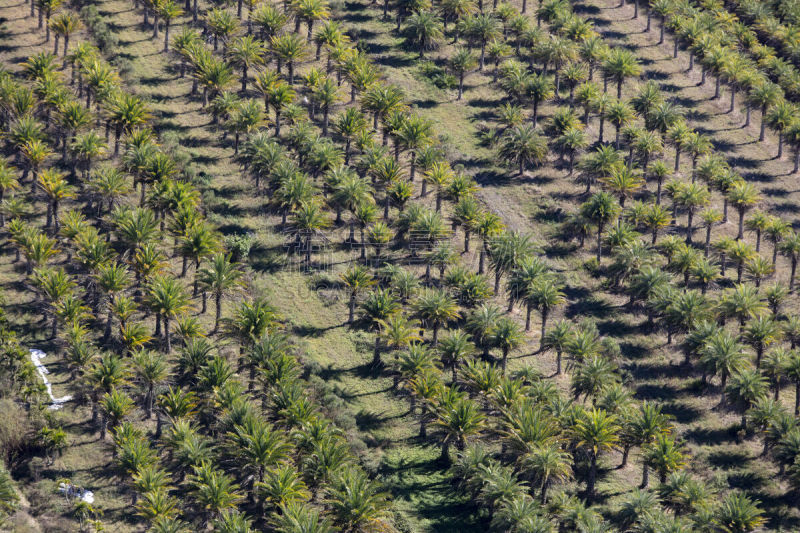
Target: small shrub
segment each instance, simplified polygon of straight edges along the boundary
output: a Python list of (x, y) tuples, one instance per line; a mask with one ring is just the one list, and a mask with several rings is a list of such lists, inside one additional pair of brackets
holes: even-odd
[(438, 66), (432, 61), (425, 61), (420, 64), (420, 71), (424, 79), (440, 89), (444, 90), (455, 89), (458, 85), (458, 79), (443, 68)]
[(224, 243), (225, 247), (231, 254), (233, 262), (241, 262), (246, 260), (250, 254), (254, 238), (251, 233), (243, 234), (231, 235), (224, 237)]

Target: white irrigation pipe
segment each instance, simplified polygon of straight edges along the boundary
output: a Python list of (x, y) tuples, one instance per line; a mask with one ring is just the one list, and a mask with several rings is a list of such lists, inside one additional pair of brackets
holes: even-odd
[(63, 404), (72, 399), (71, 395), (64, 396), (59, 398), (53, 397), (52, 386), (46, 376), (49, 372), (47, 368), (40, 362), (47, 355), (40, 350), (30, 349), (30, 356), (32, 361), (46, 386), (47, 392), (51, 399), (52, 404), (48, 407), (52, 410), (56, 410), (61, 408)]

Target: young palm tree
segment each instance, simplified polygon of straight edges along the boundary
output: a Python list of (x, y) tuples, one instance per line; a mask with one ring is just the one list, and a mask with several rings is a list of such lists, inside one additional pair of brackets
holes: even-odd
[(335, 479), (326, 499), (326, 503), (331, 507), (335, 523), (345, 531), (364, 531), (387, 526), (389, 504), (388, 499), (388, 494), (380, 491), (379, 486), (360, 470), (346, 469)]
[(758, 507), (759, 502), (752, 500), (741, 492), (733, 492), (723, 497), (714, 512), (715, 523), (724, 524), (728, 531), (739, 533), (745, 533), (757, 530), (766, 522), (763, 516), (763, 511)]
[(148, 305), (156, 314), (156, 328), (154, 336), (159, 337), (161, 333), (161, 326), (163, 320), (164, 335), (166, 354), (171, 352), (170, 320), (177, 317), (187, 311), (190, 307), (190, 300), (186, 289), (174, 278), (167, 276), (159, 275), (152, 278), (148, 284), (147, 301)]
[(134, 127), (143, 124), (148, 120), (150, 116), (146, 106), (142, 100), (138, 97), (122, 91), (112, 102), (109, 111), (109, 120), (115, 129), (115, 139), (114, 156), (119, 155), (119, 150), (120, 138), (123, 133), (129, 134)]
[(491, 341), (492, 345), (500, 349), (502, 354), (501, 367), (504, 376), (507, 364), (508, 353), (521, 345), (524, 339), (524, 334), (522, 328), (513, 320), (507, 317), (501, 317), (496, 322), (491, 334)]
[(771, 107), (767, 115), (767, 122), (778, 134), (778, 148), (777, 159), (781, 159), (783, 154), (783, 148), (786, 134), (796, 119), (797, 113), (794, 105), (784, 100)]
[(432, 424), (442, 432), (442, 446), (440, 460), (446, 464), (450, 464), (449, 446), (454, 443), (459, 452), (464, 450), (469, 439), (474, 436), (479, 434), (483, 428), (484, 422), (484, 417), (475, 401), (464, 398), (459, 398), (441, 406), (436, 413), (436, 418)]
[(577, 446), (586, 450), (589, 460), (589, 468), (586, 493), (589, 499), (594, 499), (597, 470), (597, 460), (601, 454), (614, 448), (619, 440), (619, 426), (616, 417), (607, 413), (603, 410), (593, 409), (582, 414), (578, 419), (574, 428), (575, 438)]
[(203, 290), (203, 307), (201, 312), (205, 312), (206, 293), (211, 292), (214, 298), (215, 306), (215, 320), (212, 332), (216, 332), (218, 330), (221, 317), (222, 300), (225, 295), (229, 294), (235, 290), (241, 285), (242, 271), (238, 264), (232, 262), (230, 254), (227, 255), (218, 253), (213, 256), (206, 266), (200, 269), (197, 274), (199, 283)]
[(518, 166), (518, 176), (523, 176), (528, 167), (532, 165), (538, 166), (546, 160), (548, 151), (545, 139), (536, 132), (533, 126), (529, 125), (522, 125), (508, 131), (502, 138), (498, 154), (502, 160), (508, 164)]
[(425, 50), (432, 50), (437, 47), (444, 35), (442, 25), (438, 17), (430, 11), (417, 11), (406, 19), (404, 31), (408, 44), (413, 48), (419, 51), (419, 57), (423, 59)]
[(795, 278), (797, 267), (798, 259), (800, 259), (800, 234), (793, 232), (791, 232), (783, 238), (779, 246), (780, 252), (790, 260), (791, 267), (789, 281), (789, 291), (792, 292), (794, 288)]
[(264, 56), (266, 49), (262, 41), (256, 39), (251, 35), (245, 35), (234, 40), (229, 47), (227, 53), (229, 59), (233, 65), (241, 70), (241, 92), (243, 95), (247, 93), (247, 87), (249, 70), (264, 63)]
[(214, 468), (211, 463), (204, 461), (198, 465), (192, 466), (194, 473), (189, 479), (193, 497), (204, 510), (206, 526), (219, 516), (224, 510), (233, 509), (242, 498), (238, 491), (239, 487), (230, 476), (221, 471)]
[(596, 261), (600, 262), (602, 255), (602, 235), (606, 225), (618, 215), (620, 207), (616, 200), (609, 194), (605, 192), (597, 192), (588, 201), (581, 206), (581, 213), (597, 227), (597, 242)]
[(419, 296), (414, 305), (415, 310), (422, 320), (425, 325), (432, 328), (432, 338), (431, 343), (435, 346), (438, 341), (438, 337), (439, 329), (451, 321), (457, 319), (460, 315), (457, 304), (451, 296), (445, 291), (438, 289), (429, 289)]
[(354, 320), (356, 303), (358, 294), (362, 292), (375, 283), (367, 268), (362, 265), (356, 265), (349, 268), (346, 272), (341, 275), (342, 283), (349, 289), (349, 305), (348, 324), (352, 324)]
[(555, 444), (536, 445), (520, 459), (522, 469), (526, 472), (539, 484), (540, 492), (540, 502), (544, 505), (547, 501), (547, 490), (551, 484), (569, 480), (573, 474), (571, 464), (572, 456)]
[(758, 203), (761, 199), (759, 192), (752, 184), (742, 180), (735, 183), (731, 186), (726, 195), (729, 202), (737, 211), (739, 216), (737, 240), (742, 240), (744, 232), (744, 215)]
[(465, 76), (475, 67), (477, 60), (470, 50), (462, 48), (458, 48), (449, 61), (449, 66), (458, 78), (459, 82), (457, 100), (461, 101), (463, 94)]
[(617, 99), (622, 99), (622, 86), (625, 79), (637, 76), (641, 73), (641, 68), (635, 55), (623, 48), (612, 48), (603, 61), (602, 67), (607, 77), (615, 80), (617, 84)]
[[(685, 465), (685, 453), (682, 445), (677, 442), (674, 436), (665, 433), (661, 433), (656, 436), (654, 441), (645, 449), (644, 462), (658, 474), (660, 483), (666, 483), (667, 477), (670, 473), (680, 470)], [(645, 478), (642, 485), (643, 488), (647, 486)]]
[(286, 63), (288, 70), (288, 84), (294, 85), (294, 74), (296, 64), (303, 60), (309, 54), (305, 42), (299, 36), (294, 33), (288, 33), (272, 37), (271, 42), (271, 47), (277, 60), (278, 72), (280, 73), (282, 64)]
[(101, 407), (104, 418), (101, 428), (100, 437), (101, 441), (105, 439), (106, 432), (108, 428), (115, 429), (134, 408), (134, 402), (126, 393), (121, 391), (116, 387), (112, 387), (110, 391), (105, 394), (101, 401)]
[(155, 389), (165, 381), (169, 375), (167, 363), (162, 355), (156, 352), (145, 350), (141, 350), (133, 355), (134, 368), (136, 377), (144, 390), (143, 398), (146, 415), (149, 420), (152, 416), (155, 398)]
[(39, 187), (48, 199), (48, 204), (46, 224), (47, 228), (53, 227), (54, 231), (58, 232), (60, 228), (59, 221), (59, 208), (62, 202), (67, 199), (74, 198), (76, 194), (74, 188), (68, 184), (63, 174), (53, 169), (48, 169), (39, 173), (38, 178), (38, 183)]
[(481, 49), (479, 64), (479, 69), (482, 73), (485, 65), (485, 55), (487, 44), (501, 36), (501, 30), (499, 22), (495, 17), (490, 14), (480, 13), (464, 20), (464, 34), (469, 41), (473, 43), (477, 43)]
[[(164, 22), (164, 43), (163, 52), (166, 53), (169, 51), (170, 37), (170, 31), (172, 22), (183, 14), (184, 12), (174, 0), (163, 0), (158, 3), (158, 14)], [(154, 24), (157, 30), (157, 23)]]

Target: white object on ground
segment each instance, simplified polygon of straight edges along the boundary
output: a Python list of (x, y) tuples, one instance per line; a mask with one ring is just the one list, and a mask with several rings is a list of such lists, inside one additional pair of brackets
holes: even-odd
[(76, 497), (85, 502), (91, 504), (94, 502), (94, 497), (93, 492), (76, 486), (70, 483), (62, 483), (59, 484), (59, 492), (64, 493), (67, 498), (71, 498)]
[(52, 386), (46, 376), (49, 372), (47, 368), (40, 362), (47, 355), (40, 350), (30, 349), (30, 353), (31, 359), (37, 370), (42, 378), (52, 402), (48, 409), (55, 410), (60, 409), (63, 405), (63, 404), (72, 399), (71, 395), (64, 396), (59, 398), (54, 398), (52, 391)]

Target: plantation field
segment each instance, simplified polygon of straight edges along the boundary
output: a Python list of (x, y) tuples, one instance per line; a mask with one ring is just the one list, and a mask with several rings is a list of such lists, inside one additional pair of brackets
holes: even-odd
[[(795, 155), (800, 139), (791, 74), (778, 76), (745, 17), (727, 17), (736, 5), (656, 1), (647, 7), (585, 0), (510, 4), (468, 1), (412, 2), (383, 3), (311, 0), (240, 7), (199, 1), (197, 23), (183, 2), (53, 2), (50, 40), (27, 2), (0, 6), (3, 160), (0, 170), (3, 251), (0, 262), (4, 318), (0, 442), (6, 454), (0, 484), (2, 527), (12, 531), (185, 531), (790, 531), (798, 529), (796, 391), (800, 378), (798, 303), (793, 277), (800, 250)], [(54, 395), (76, 397), (54, 412), (25, 356), (28, 347), (44, 350)], [(82, 43), (100, 47), (76, 58), (47, 58), (64, 16), (74, 17), (69, 50)], [(108, 144), (85, 171), (79, 143), (92, 130)], [(96, 501), (88, 506), (57, 493), (61, 481), (94, 491)], [(74, 128), (64, 125), (70, 105), (82, 108), (92, 86), (90, 117)], [(240, 58), (246, 45), (255, 49), (242, 91)], [(663, 167), (662, 218), (655, 217), (658, 164)], [(94, 177), (120, 168), (116, 189)], [(363, 122), (348, 135), (341, 124), (350, 112)], [(290, 42), (308, 50), (288, 68)], [(788, 1), (770, 5), (791, 25)], [(386, 89), (400, 89), (393, 106), (379, 100)], [(323, 43), (305, 42), (309, 19)], [(53, 254), (38, 252), (36, 240), (52, 240)], [(485, 68), (477, 70), (482, 41), (488, 49)], [(31, 121), (42, 125), (43, 134), (22, 131)], [(163, 21), (155, 37), (151, 23), (156, 12)], [(770, 40), (774, 57), (791, 56)], [(497, 314), (481, 331), (480, 314)], [(146, 251), (163, 258), (144, 266)], [(294, 482), (276, 489), (280, 474)], [(215, 324), (217, 289), (222, 321)], [(133, 99), (146, 111), (133, 117)], [(34, 150), (51, 151), (38, 164)], [(303, 259), (313, 237), (310, 266)]]

